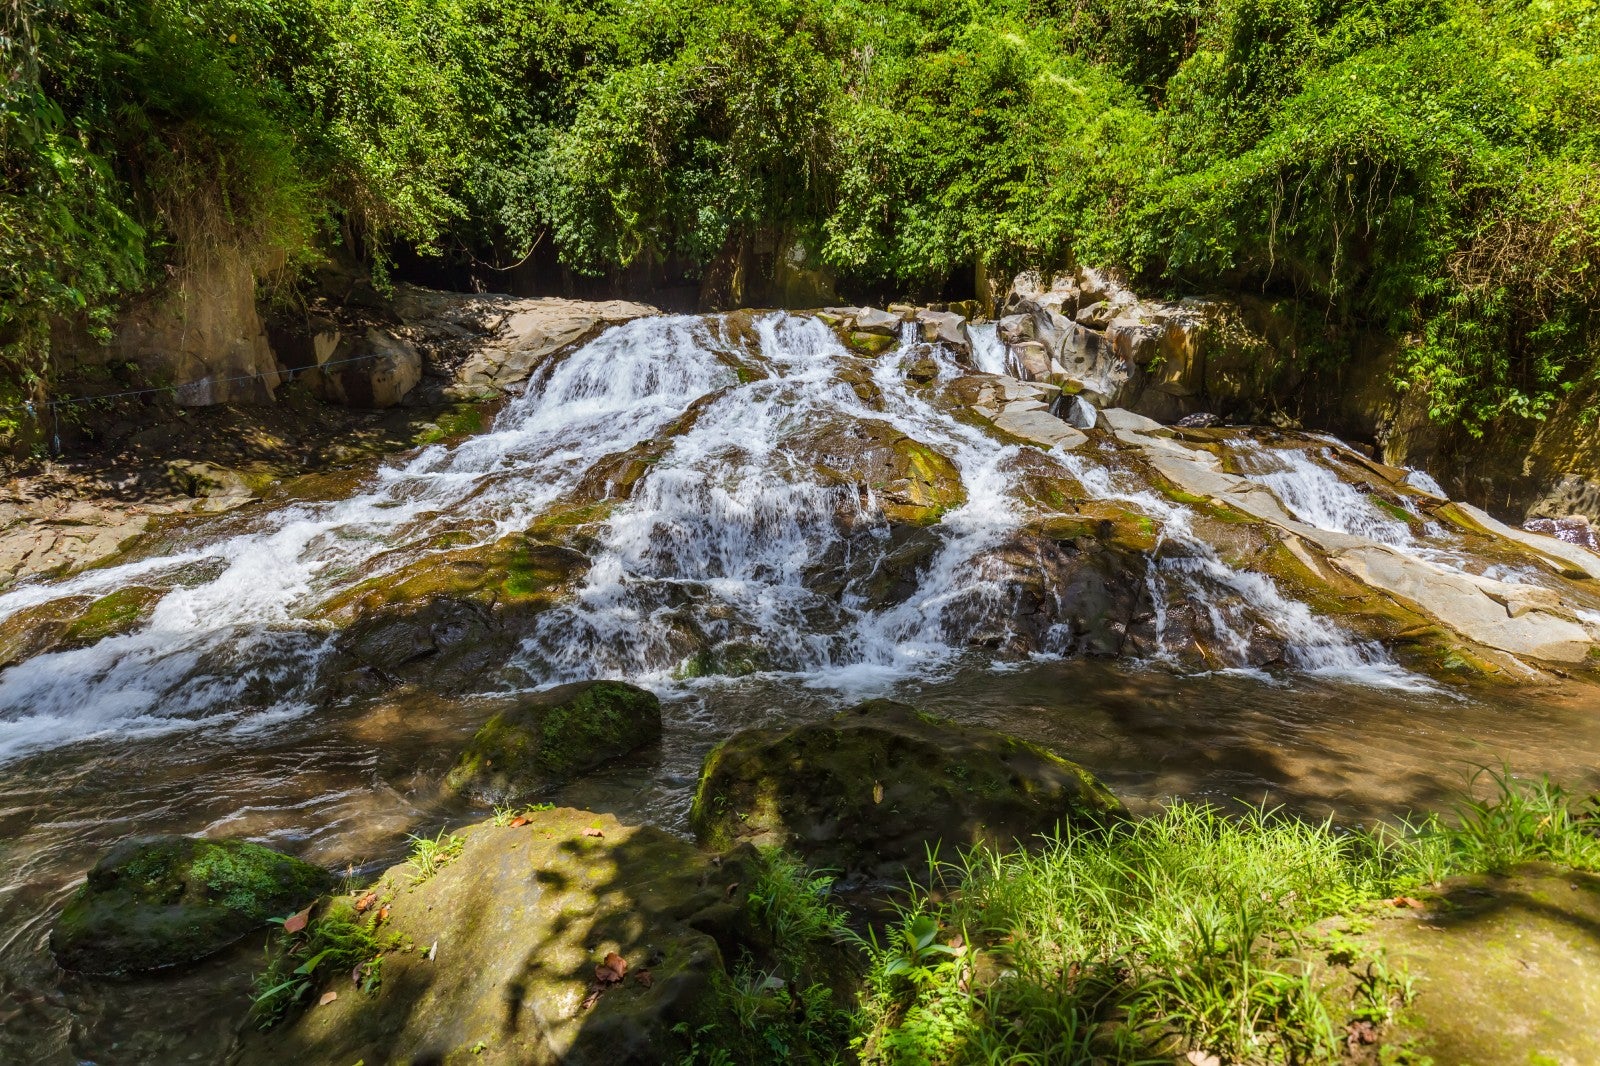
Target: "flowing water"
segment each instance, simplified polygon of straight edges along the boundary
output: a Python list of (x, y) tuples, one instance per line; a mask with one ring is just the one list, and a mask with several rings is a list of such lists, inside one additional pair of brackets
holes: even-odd
[[(247, 836), (338, 868), (368, 873), (398, 859), (408, 834), (483, 816), (439, 794), (437, 781), (496, 693), (590, 676), (627, 676), (662, 693), (667, 727), (662, 746), (562, 789), (551, 798), (681, 830), (698, 761), (715, 741), (747, 725), (815, 719), (864, 694), (890, 694), (1055, 745), (1079, 758), (1137, 807), (1171, 796), (1284, 803), (1305, 814), (1363, 821), (1437, 803), (1477, 765), (1508, 759), (1520, 769), (1593, 783), (1600, 729), (1585, 691), (1455, 692), (1405, 671), (1381, 646), (1353, 636), (1257, 572), (1232, 566), (1200, 535), (1191, 509), (1149, 489), (1110, 449), (1047, 452), (992, 436), (953, 409), (948, 392), (965, 374), (1013, 369), (993, 330), (978, 329), (971, 362), (910, 338), (877, 358), (852, 354), (816, 319), (775, 315), (637, 320), (543, 366), (485, 434), (380, 466), (347, 498), (261, 506), (179, 532), (115, 565), (0, 593), (0, 623), (53, 604), (141, 586), (160, 599), (133, 632), (19, 662), (0, 676), (0, 1062), (215, 1062), (241, 1015), (255, 943), (183, 974), (111, 981), (60, 974), (45, 949), (50, 920), (99, 851), (130, 834), (173, 832)], [(604, 505), (573, 540), (591, 563), (572, 591), (533, 621), (505, 666), (467, 696), (410, 689), (341, 697), (330, 686), (343, 655), (329, 606), (353, 588), (424, 561), (443, 535), (484, 546), (573, 504)], [(1054, 517), (1035, 489), (1043, 481), (1144, 516), (1157, 544), (1124, 580), (1128, 619), (1121, 660), (1088, 662), (1070, 591), (1037, 589), (1043, 549), (1033, 532)], [(1237, 460), (1303, 521), (1482, 570), (1455, 542), (1376, 507), (1307, 449), (1238, 446)], [(897, 521), (910, 491), (881, 464), (895, 454), (957, 487), (925, 528)], [(1197, 631), (1207, 643), (1203, 671), (1182, 653)], [(625, 486), (627, 457), (645, 472)]]

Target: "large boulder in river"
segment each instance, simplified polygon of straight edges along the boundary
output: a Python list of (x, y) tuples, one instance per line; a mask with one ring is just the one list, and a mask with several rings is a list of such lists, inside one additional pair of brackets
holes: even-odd
[(703, 843), (723, 849), (741, 841), (790, 847), (814, 865), (842, 871), (846, 878), (902, 878), (906, 870), (921, 868), (928, 845), (942, 845), (947, 856), (957, 848), (985, 842), (1006, 848), (1067, 823), (1096, 823), (1122, 814), (1121, 803), (1086, 770), (1039, 746), (996, 731), (937, 718), (900, 703), (875, 699), (819, 723), (788, 729), (752, 729), (736, 734), (707, 755), (691, 811), (691, 822)]
[(659, 740), (662, 731), (660, 702), (652, 692), (618, 681), (591, 681), (564, 685), (522, 697), (516, 705), (496, 715), (477, 732), (447, 777), (447, 788), (493, 802), (515, 801), (551, 782), (566, 779)]
[(59, 918), (49, 938), (52, 951), (63, 968), (92, 973), (116, 973), (159, 969), (197, 960), (263, 927), (267, 918), (290, 914), (328, 888), (334, 878), (325, 870), (250, 842), (171, 836), (122, 842), (101, 858)]
[(714, 988), (747, 946), (747, 896), (756, 879), (749, 851), (718, 859), (657, 828), (623, 826), (612, 816), (558, 808), (532, 814), (527, 824), (473, 827), (460, 832), (461, 854), (424, 881), (405, 865), (393, 868), (375, 886), (375, 898), (385, 900), (380, 988), (370, 997), (353, 988), (347, 972), (327, 975), (328, 987), (338, 995), (269, 1032), (244, 1032), (234, 1063), (239, 1066), (300, 1062), (310, 1064), (451, 1063), (586, 1066), (676, 1062), (687, 1057), (691, 1035), (718, 1009)]

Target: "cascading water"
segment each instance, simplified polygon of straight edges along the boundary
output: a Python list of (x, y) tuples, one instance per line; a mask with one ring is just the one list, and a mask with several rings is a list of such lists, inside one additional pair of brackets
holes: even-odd
[(1320, 529), (1364, 537), (1396, 548), (1409, 549), (1415, 545), (1409, 523), (1383, 511), (1378, 504), (1298, 448), (1268, 448), (1252, 441), (1239, 441), (1231, 449), (1243, 473), (1268, 487), (1297, 519)]
[[(597, 670), (658, 677), (682, 666), (687, 641), (674, 639), (686, 622), (714, 644), (743, 650), (747, 666), (811, 674), (813, 682), (849, 685), (865, 677), (885, 677), (947, 659), (961, 647), (948, 622), (959, 611), (970, 618), (974, 601), (1004, 594), (996, 575), (972, 562), (1020, 524), (1001, 465), (1016, 449), (949, 418), (910, 390), (902, 366), (913, 347), (938, 360), (942, 375), (959, 373), (944, 352), (909, 340), (871, 367), (872, 405), (837, 375), (841, 364), (854, 359), (818, 320), (773, 316), (757, 322), (761, 363), (773, 376), (743, 386), (706, 409), (659, 460), (630, 501), (608, 522), (586, 583), (570, 603), (546, 614), (527, 650), (558, 677), (588, 676)], [(909, 599), (880, 612), (861, 593), (857, 579), (832, 596), (812, 586), (817, 561), (847, 548), (851, 527), (863, 531), (866, 550), (889, 534), (876, 498), (854, 485), (825, 484), (805, 452), (807, 437), (821, 427), (853, 424), (885, 423), (898, 434), (949, 459), (959, 470), (967, 502), (944, 515), (939, 528), (944, 541)], [(691, 618), (680, 610), (686, 594), (695, 602)]]
[(1209, 544), (1194, 533), (1191, 510), (1158, 494), (1127, 485), (1110, 469), (1072, 453), (1060, 456), (1063, 463), (1096, 497), (1129, 504), (1156, 520), (1169, 550), (1159, 543), (1152, 555), (1147, 583), (1156, 609), (1158, 643), (1165, 649), (1168, 606), (1173, 598), (1168, 586), (1173, 584), (1185, 599), (1203, 609), (1214, 640), (1233, 654), (1235, 668), (1250, 661), (1253, 625), (1268, 625), (1282, 642), (1287, 658), (1297, 667), (1311, 673), (1354, 680), (1381, 687), (1410, 688), (1429, 687), (1425, 680), (1396, 665), (1380, 644), (1353, 640), (1336, 625), (1314, 614), (1306, 605), (1285, 596), (1268, 575), (1229, 567)]
[[(716, 320), (668, 317), (636, 321), (543, 366), (489, 432), (451, 449), (436, 446), (377, 473), (364, 490), (341, 502), (296, 504), (250, 518), (255, 529), (217, 534), (177, 553), (18, 588), (0, 596), (0, 620), (50, 601), (145, 585), (164, 594), (139, 631), (24, 661), (0, 674), (0, 759), (106, 734), (145, 735), (208, 726), (249, 729), (302, 713), (316, 704), (332, 639), (317, 612), (336, 595), (415, 558), (444, 530), (485, 543), (519, 530), (574, 492), (605, 460), (641, 446), (658, 446), (627, 501), (616, 503), (596, 537), (589, 572), (577, 594), (540, 618), (519, 663), (530, 685), (601, 673), (667, 681), (709, 648), (744, 669), (790, 672), (827, 685), (906, 676), (954, 659), (972, 631), (1004, 629), (1020, 565), (993, 552), (1024, 525), (1014, 467), (1021, 450), (956, 419), (908, 379), (913, 362), (923, 385), (965, 373), (947, 351), (907, 338), (876, 359), (849, 353), (819, 320), (773, 314), (756, 320), (753, 339)], [(1260, 620), (1290, 639), (1292, 661), (1304, 668), (1373, 678), (1381, 659), (1256, 576), (1231, 569), (1190, 532), (1183, 508), (1114, 487), (1091, 459), (1063, 455), (1058, 461), (1093, 494), (1134, 504), (1160, 523), (1167, 541), (1183, 546), (1159, 565), (1205, 604), (1231, 666), (1246, 662), (1248, 619)], [(963, 498), (941, 514), (908, 595), (883, 603), (866, 592), (893, 537), (877, 486), (841, 475), (816, 455), (818, 435), (857, 433), (940, 457), (954, 468)], [(1005, 369), (1010, 358), (990, 327), (978, 326), (974, 357), (987, 371)]]
[(324, 629), (306, 620), (333, 593), (375, 575), (374, 565), (391, 548), (424, 542), (441, 520), (478, 529), (483, 540), (520, 528), (570, 489), (598, 458), (648, 439), (706, 391), (734, 382), (733, 372), (717, 360), (698, 318), (664, 318), (622, 326), (537, 375), (524, 396), (508, 407), (492, 431), (452, 449), (430, 447), (406, 464), (380, 470), (367, 490), (340, 502), (292, 506), (260, 518), (258, 531), (219, 537), (176, 555), (90, 571), (64, 581), (23, 586), (0, 596), (0, 621), (28, 607), (70, 596), (98, 597), (130, 586), (148, 586), (166, 592), (143, 629), (83, 648), (38, 656), (0, 673), (0, 762), (31, 750), (113, 733), (125, 736), (181, 731), (200, 724), (250, 728), (309, 709), (328, 642)]

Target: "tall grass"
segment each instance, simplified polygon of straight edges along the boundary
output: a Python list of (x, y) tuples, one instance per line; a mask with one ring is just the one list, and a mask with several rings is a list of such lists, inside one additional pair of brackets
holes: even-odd
[(1348, 831), (1261, 809), (1236, 818), (1209, 807), (1177, 802), (1157, 816), (1092, 832), (1068, 831), (1037, 848), (1003, 852), (978, 848), (935, 868), (937, 889), (913, 894), (896, 929), (864, 941), (869, 967), (854, 1048), (866, 1063), (1167, 1063), (1189, 1051), (1234, 1063), (1293, 1064), (1342, 1061), (1353, 1021), (1382, 1025), (1410, 998), (1409, 978), (1357, 943), (1346, 963), (1355, 976), (1355, 1002), (1336, 1007), (1328, 974), (1315, 965), (1304, 930), (1330, 915), (1347, 914), (1451, 875), (1503, 870), (1532, 859), (1600, 871), (1600, 835), (1592, 801), (1582, 803), (1546, 779), (1520, 780), (1503, 770), (1479, 775), (1491, 785), (1487, 798), (1462, 800), (1449, 818), (1431, 817), (1398, 830)]

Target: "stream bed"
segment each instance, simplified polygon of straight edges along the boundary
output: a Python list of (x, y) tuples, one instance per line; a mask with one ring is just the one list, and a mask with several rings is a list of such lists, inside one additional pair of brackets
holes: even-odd
[[(101, 568), (0, 592), (0, 622), (39, 626), (139, 589), (135, 619), (115, 633), (26, 655), (0, 675), (0, 1062), (130, 1064), (220, 1061), (245, 1013), (260, 937), (179, 974), (105, 980), (62, 973), (48, 955), (49, 924), (98, 854), (126, 836), (177, 833), (248, 837), (359, 878), (402, 859), (408, 838), (486, 817), (438, 788), (457, 751), (503, 695), (590, 676), (631, 678), (663, 696), (663, 743), (550, 792), (546, 799), (682, 831), (704, 753), (738, 728), (815, 720), (866, 696), (886, 695), (1048, 745), (1088, 767), (1138, 812), (1174, 797), (1225, 804), (1267, 804), (1352, 825), (1443, 807), (1483, 765), (1549, 775), (1575, 788), (1600, 786), (1600, 716), (1594, 687), (1542, 677), (1536, 685), (1424, 676), (1380, 636), (1315, 609), (1251, 560), (1264, 558), (1262, 536), (1159, 489), (1113, 440), (1042, 448), (988, 430), (950, 397), (967, 387), (1027, 389), (980, 370), (1009, 366), (990, 336), (971, 358), (905, 335), (887, 352), (851, 352), (816, 318), (748, 316), (639, 320), (545, 365), (485, 434), (390, 461), (334, 499), (303, 494), (173, 530)], [(1320, 454), (1338, 443), (1304, 438), (1268, 448), (1252, 440), (1213, 445), (1311, 528), (1368, 540), (1451, 572), (1534, 586), (1596, 625), (1600, 604), (1583, 585), (1514, 556), (1485, 558), (1411, 508), (1411, 497), (1352, 488)], [(534, 596), (509, 581), (487, 600), (451, 599), (480, 629), (432, 622), (426, 654), (375, 665), (348, 634), (397, 624), (450, 598), (436, 590), (391, 617), (385, 596), (435, 569), (483, 572), (476, 556), (533, 530), (571, 565), (509, 631), (504, 595)], [(445, 684), (446, 665), (490, 661)]]

